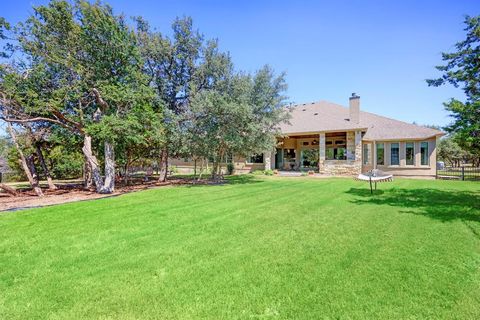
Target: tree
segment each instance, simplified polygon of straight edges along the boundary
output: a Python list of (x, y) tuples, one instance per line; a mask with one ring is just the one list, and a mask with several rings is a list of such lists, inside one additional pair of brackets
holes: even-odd
[[(27, 58), (23, 63), (11, 63), (4, 73), (0, 83), (0, 91), (4, 92), (2, 119), (12, 123), (38, 122), (42, 121), (68, 129), (72, 134), (82, 136), (84, 140), (82, 150), (98, 193), (109, 193), (114, 190), (115, 174), (114, 148), (117, 143), (122, 143), (122, 128), (127, 126), (145, 130), (145, 126), (131, 124), (138, 117), (130, 117), (131, 113), (140, 114), (143, 108), (147, 113), (153, 102), (154, 96), (142, 71), (143, 61), (136, 44), (136, 35), (127, 25), (123, 17), (114, 15), (111, 7), (97, 3), (91, 4), (86, 1), (77, 1), (73, 5), (66, 1), (51, 1), (47, 6), (34, 7), (34, 14), (24, 23), (20, 23), (15, 29), (16, 48), (18, 55)], [(103, 178), (95, 151), (102, 152), (95, 147), (103, 145), (104, 171), (105, 178)]]
[(271, 68), (267, 66), (260, 70), (253, 76), (233, 73), (232, 69), (221, 77), (211, 89), (202, 91), (196, 95), (192, 102), (191, 109), (194, 118), (191, 128), (192, 132), (190, 136), (197, 146), (195, 150), (203, 156), (213, 159), (212, 177), (217, 180), (221, 174), (220, 164), (227, 158), (236, 155), (248, 156), (257, 153), (271, 152), (276, 145), (276, 138), (279, 134), (278, 128), (279, 124), (287, 119), (287, 111), (284, 107), (284, 97), (283, 93), (286, 88), (283, 74), (277, 77)]
[(442, 53), (442, 58), (447, 64), (435, 67), (444, 74), (438, 79), (427, 80), (428, 86), (440, 86), (448, 83), (456, 87), (461, 87), (466, 96), (466, 101), (462, 102), (456, 99), (452, 99), (444, 104), (446, 109), (451, 112), (451, 115), (454, 119), (453, 123), (444, 128), (449, 132), (455, 135), (457, 141), (462, 148), (474, 154), (478, 157), (480, 156), (480, 78), (479, 74), (480, 66), (480, 16), (471, 17), (467, 16), (465, 19), (466, 29), (466, 39), (455, 44), (456, 52), (450, 53)]
[(441, 139), (438, 144), (437, 149), (437, 155), (440, 160), (444, 161), (451, 166), (455, 167), (459, 166), (461, 162), (465, 159), (466, 153), (455, 141), (453, 137), (448, 136)]
[(144, 71), (149, 76), (149, 84), (155, 89), (156, 97), (166, 106), (162, 111), (165, 123), (166, 139), (160, 153), (160, 181), (165, 181), (168, 169), (168, 158), (181, 156), (189, 153), (190, 144), (187, 135), (187, 128), (191, 119), (190, 103), (197, 93), (210, 89), (231, 64), (229, 55), (218, 50), (218, 42), (214, 40), (205, 40), (203, 36), (193, 28), (193, 20), (189, 17), (176, 19), (172, 25), (173, 35), (170, 39), (159, 32), (152, 32), (147, 22), (137, 17), (137, 24), (138, 44), (145, 62)]

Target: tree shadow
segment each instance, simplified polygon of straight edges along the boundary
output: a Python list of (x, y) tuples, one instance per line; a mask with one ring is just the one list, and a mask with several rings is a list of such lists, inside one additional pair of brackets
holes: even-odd
[(261, 183), (265, 181), (263, 180), (258, 178), (258, 177), (248, 174), (243, 174), (239, 175), (234, 175), (226, 177), (226, 180), (228, 184), (244, 184)]
[(192, 179), (191, 183), (187, 185), (188, 187), (211, 186), (239, 185), (246, 184), (262, 183), (264, 181), (252, 175), (246, 174), (238, 175), (227, 176), (221, 180), (213, 180), (208, 177), (203, 179), (199, 181), (195, 181), (195, 179)]
[(444, 221), (460, 220), (467, 221), (480, 222), (480, 192), (463, 191), (453, 190), (443, 190), (428, 188), (407, 189), (401, 188), (396, 188), (374, 191), (374, 195), (370, 195), (370, 190), (355, 188), (351, 188), (345, 192), (358, 197), (350, 202), (361, 205), (368, 204), (381, 205), (385, 205), (407, 209), (405, 212), (419, 215), (423, 215), (437, 220)]

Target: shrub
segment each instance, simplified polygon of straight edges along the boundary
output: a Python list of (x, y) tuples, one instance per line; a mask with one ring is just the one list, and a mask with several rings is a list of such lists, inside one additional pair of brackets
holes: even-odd
[(234, 169), (234, 164), (232, 163), (228, 163), (227, 166), (227, 174), (229, 175), (233, 175), (234, 171), (235, 167)]
[(272, 176), (274, 174), (273, 170), (267, 169), (269, 170), (264, 170), (264, 174), (268, 176)]

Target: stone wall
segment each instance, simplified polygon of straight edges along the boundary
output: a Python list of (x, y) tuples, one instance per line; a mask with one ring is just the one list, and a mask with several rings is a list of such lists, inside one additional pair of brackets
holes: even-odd
[(346, 142), (347, 160), (326, 160), (325, 153), (326, 146), (325, 145), (325, 133), (320, 133), (320, 151), (319, 172), (322, 173), (332, 175), (342, 175), (353, 176), (361, 173), (362, 165), (362, 135), (361, 131), (350, 131), (346, 133), (347, 142)]
[(332, 175), (346, 175), (350, 176), (357, 175), (361, 172), (361, 163), (355, 160), (325, 160), (323, 169), (321, 173)]

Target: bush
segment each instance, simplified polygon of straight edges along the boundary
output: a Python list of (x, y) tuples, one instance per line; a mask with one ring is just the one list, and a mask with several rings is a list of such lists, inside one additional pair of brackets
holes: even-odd
[(269, 169), (267, 170), (266, 171), (265, 169), (264, 174), (268, 176), (272, 176), (274, 174), (273, 170)]
[(227, 166), (227, 174), (229, 175), (233, 175), (234, 171), (235, 167), (234, 169), (234, 164), (232, 163), (228, 163)]
[(256, 170), (252, 172), (252, 174), (257, 175), (263, 175), (272, 176), (274, 173), (274, 171), (269, 169), (270, 170)]

